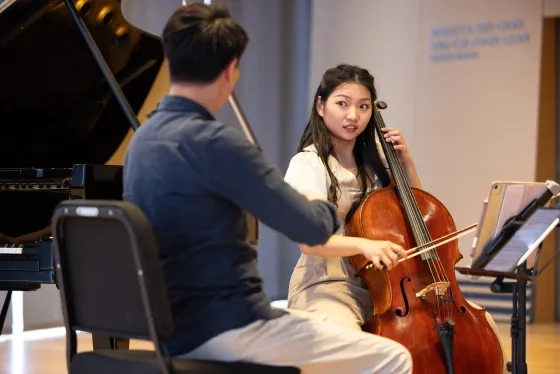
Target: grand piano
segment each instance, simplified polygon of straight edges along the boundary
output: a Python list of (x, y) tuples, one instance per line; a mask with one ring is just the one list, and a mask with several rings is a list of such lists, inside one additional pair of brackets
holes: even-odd
[(0, 334), (5, 320), (12, 291), (35, 291), (45, 284), (56, 284), (50, 226), (50, 219), (56, 205), (64, 199), (122, 199), (122, 165), (106, 165), (132, 129), (140, 124), (136, 115), (142, 106), (163, 64), (163, 56), (159, 38), (133, 27), (123, 17), (119, 0), (0, 0), (0, 210), (0, 291), (8, 291), (0, 317)]

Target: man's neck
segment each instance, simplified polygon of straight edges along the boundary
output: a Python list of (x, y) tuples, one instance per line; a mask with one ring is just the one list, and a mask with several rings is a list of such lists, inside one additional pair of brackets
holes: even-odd
[(201, 84), (187, 84), (171, 83), (169, 91), (169, 94), (175, 96), (181, 96), (196, 102), (202, 106), (211, 113), (214, 114), (220, 107), (219, 99), (220, 95), (217, 87), (212, 84), (205, 85)]

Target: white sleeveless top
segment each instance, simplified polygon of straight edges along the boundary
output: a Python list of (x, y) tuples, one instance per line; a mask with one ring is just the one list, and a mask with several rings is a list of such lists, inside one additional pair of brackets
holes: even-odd
[[(325, 258), (317, 256), (302, 254), (299, 259), (294, 270), (290, 281), (288, 297), (288, 303), (291, 308), (306, 310), (306, 304), (312, 303), (314, 294), (318, 297), (326, 292), (348, 306), (358, 315), (365, 317), (364, 313), (370, 312), (366, 305), (371, 305), (367, 287), (360, 279), (355, 277), (356, 270), (348, 257), (338, 258)], [(324, 164), (316, 152), (315, 146), (311, 145), (295, 155), (291, 160), (284, 180), (297, 190), (304, 191), (312, 191), (327, 198), (331, 182)], [(331, 169), (339, 184), (337, 215), (341, 223), (341, 229), (336, 233), (344, 236), (344, 220), (353, 202), (360, 197), (361, 191), (359, 182), (355, 175), (341, 166), (334, 156), (330, 156), (328, 162)], [(382, 183), (375, 175), (374, 184), (370, 190), (380, 188)], [(380, 149), (383, 164), (388, 167), (382, 153)], [(304, 297), (298, 298), (302, 291), (306, 291)], [(381, 144), (377, 143), (379, 150)]]

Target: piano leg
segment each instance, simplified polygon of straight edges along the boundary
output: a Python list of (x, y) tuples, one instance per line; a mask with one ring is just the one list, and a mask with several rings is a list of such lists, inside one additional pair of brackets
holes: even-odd
[(105, 335), (96, 334), (92, 334), (92, 341), (94, 350), (98, 350), (102, 349), (106, 350), (125, 349), (125, 350), (129, 349), (129, 339), (112, 337)]
[(12, 290), (8, 290), (0, 315), (0, 336), (2, 333), (3, 328), (7, 315), (7, 314), (11, 300)]

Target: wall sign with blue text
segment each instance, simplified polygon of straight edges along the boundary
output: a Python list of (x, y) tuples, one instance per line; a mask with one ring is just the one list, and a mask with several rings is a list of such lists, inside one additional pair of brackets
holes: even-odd
[(468, 60), (477, 59), (480, 53), (489, 48), (494, 48), (500, 46), (513, 46), (529, 42), (530, 38), (529, 33), (525, 31), (524, 21), (520, 19), (512, 20), (487, 21), (461, 25), (440, 26), (432, 28), (430, 41), (431, 45), (430, 52), (430, 58), (432, 62), (445, 62), (461, 60)]

